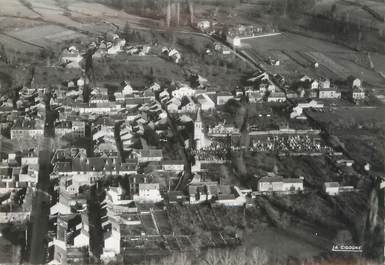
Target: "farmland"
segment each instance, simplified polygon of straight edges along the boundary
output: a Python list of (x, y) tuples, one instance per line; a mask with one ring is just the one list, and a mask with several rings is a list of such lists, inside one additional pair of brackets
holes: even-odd
[(22, 40), (25, 42), (35, 46), (46, 47), (60, 43), (66, 40), (77, 39), (86, 37), (85, 35), (75, 31), (67, 29), (63, 27), (54, 25), (41, 25), (43, 26), (38, 26), (31, 28), (19, 30), (12, 31), (7, 33), (7, 35), (14, 38), (18, 40)]
[(3, 44), (7, 51), (24, 53), (33, 52), (40, 52), (41, 49), (48, 48), (54, 48), (65, 41), (83, 39), (90, 37), (109, 31), (115, 31), (118, 26), (123, 27), (127, 22), (133, 27), (139, 27), (158, 26), (160, 21), (143, 18), (110, 8), (103, 5), (91, 2), (76, 1), (34, 0), (26, 0), (24, 4), (20, 1), (8, 0), (1, 0), (0, 21), (0, 43)]
[(380, 171), (384, 168), (385, 147), (384, 145), (385, 119), (384, 114), (385, 110), (384, 107), (378, 107), (376, 108), (341, 108), (329, 113), (309, 112), (312, 118), (321, 124), (331, 133), (339, 138), (343, 145), (350, 154), (354, 160), (363, 164), (369, 161), (371, 161), (373, 168)]
[[(266, 66), (268, 70), (286, 75), (288, 79), (292, 78), (296, 78), (305, 74), (315, 77), (328, 77), (335, 79), (344, 80), (350, 75), (361, 77), (370, 84), (374, 86), (378, 85), (382, 86), (383, 78), (370, 68), (370, 64), (366, 54), (351, 50), (345, 47), (332, 43), (291, 33), (283, 33), (280, 35), (248, 40), (244, 40), (242, 49), (264, 66)], [(266, 59), (267, 55), (280, 60), (281, 62), (280, 66), (271, 66), (266, 63)], [(314, 62), (319, 62), (319, 68), (314, 68)], [(382, 60), (377, 58), (376, 59), (379, 65), (382, 65)]]

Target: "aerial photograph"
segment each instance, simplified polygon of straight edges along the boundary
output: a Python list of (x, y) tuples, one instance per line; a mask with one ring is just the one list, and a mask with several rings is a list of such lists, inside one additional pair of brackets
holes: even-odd
[(385, 112), (385, 0), (0, 0), (0, 264), (198, 265), (384, 265)]

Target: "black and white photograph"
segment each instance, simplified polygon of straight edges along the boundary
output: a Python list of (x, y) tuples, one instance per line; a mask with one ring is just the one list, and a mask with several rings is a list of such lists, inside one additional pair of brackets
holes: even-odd
[(384, 265), (385, 112), (385, 0), (0, 0), (0, 265), (29, 264), (124, 265)]

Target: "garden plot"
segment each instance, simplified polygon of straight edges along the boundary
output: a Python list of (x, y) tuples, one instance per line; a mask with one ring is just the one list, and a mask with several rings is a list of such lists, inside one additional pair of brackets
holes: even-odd
[(164, 211), (155, 211), (154, 214), (155, 220), (159, 229), (160, 233), (161, 234), (165, 234), (165, 235), (173, 233), (172, 232), (172, 228), (170, 225), (168, 217), (166, 212)]

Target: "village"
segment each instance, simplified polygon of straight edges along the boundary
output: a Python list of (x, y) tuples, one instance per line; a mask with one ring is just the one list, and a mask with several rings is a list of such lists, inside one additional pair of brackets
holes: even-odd
[[(340, 107), (359, 108), (371, 105), (365, 80), (352, 76), (344, 80), (333, 80), (327, 76), (321, 77), (304, 74), (288, 82), (283, 75), (266, 71), (233, 47), (241, 45), (242, 40), (265, 34), (278, 34), (277, 30), (261, 26), (236, 26), (228, 30), (226, 41), (216, 39), (206, 51), (206, 55), (235, 58), (251, 65), (242, 86), (235, 86), (230, 90), (223, 90), (205, 76), (205, 72), (196, 71), (178, 80), (164, 76), (162, 80), (152, 76), (144, 86), (134, 86), (130, 76), (123, 77), (113, 89), (96, 85), (94, 69), (98, 63), (108, 60), (124, 60), (129, 57), (140, 60), (160, 59), (178, 67), (185, 67), (187, 54), (169, 43), (131, 43), (117, 32), (92, 41), (82, 46), (71, 45), (62, 51), (53, 68), (58, 67), (64, 71), (76, 71), (76, 77), (57, 83), (41, 85), (37, 72), (29, 85), (20, 89), (14, 98), (0, 97), (1, 152), (0, 177), (0, 224), (30, 223), (25, 232), (25, 251), (44, 256), (44, 262), (51, 264), (124, 261), (147, 257), (164, 256), (174, 252), (191, 252), (204, 248), (215, 248), (242, 245), (245, 239), (239, 233), (248, 219), (236, 213), (265, 206), (265, 214), (274, 220), (273, 211), (262, 202), (269, 199), (286, 201), (290, 198), (306, 198), (310, 193), (332, 202), (360, 195), (367, 187), (367, 179), (371, 174), (371, 161), (355, 162), (339, 145), (332, 142), (323, 128), (316, 123), (311, 114), (332, 112)], [(322, 172), (314, 178), (308, 169), (295, 168), (289, 163), (299, 160), (311, 168), (325, 164)], [(212, 38), (212, 23), (203, 19), (195, 24), (198, 29)], [(243, 174), (239, 163), (252, 167), (262, 167)], [(250, 157), (256, 157), (263, 162), (243, 162)], [(38, 232), (33, 228), (40, 225), (46, 227)], [(44, 244), (42, 251), (34, 245)], [(279, 65), (279, 61), (273, 61), (271, 65)], [(249, 220), (261, 218), (252, 215)]]

